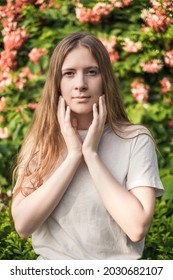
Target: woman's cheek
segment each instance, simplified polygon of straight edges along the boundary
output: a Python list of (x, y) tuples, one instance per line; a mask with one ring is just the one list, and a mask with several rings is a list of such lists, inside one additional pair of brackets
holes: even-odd
[(68, 99), (63, 93), (63, 91), (61, 94), (65, 102), (66, 107), (68, 104), (69, 106), (68, 102), (69, 104)]
[(97, 106), (99, 103), (99, 99), (102, 94), (101, 92), (101, 94), (100, 95), (100, 92), (96, 98), (95, 104), (96, 102)]

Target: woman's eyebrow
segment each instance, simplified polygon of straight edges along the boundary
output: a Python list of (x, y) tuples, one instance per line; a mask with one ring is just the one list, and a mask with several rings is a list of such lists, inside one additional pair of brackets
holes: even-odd
[(98, 69), (100, 68), (96, 65), (91, 66), (84, 68), (87, 69), (94, 68)]
[[(78, 68), (76, 67), (71, 67), (67, 68), (62, 68), (62, 72), (63, 71), (76, 70)], [(89, 69), (94, 68), (98, 69), (100, 68), (96, 65), (91, 65), (93, 66), (84, 67), (84, 69), (88, 70)]]
[(62, 71), (66, 71), (75, 70), (75, 68), (65, 68), (63, 69), (62, 67)]

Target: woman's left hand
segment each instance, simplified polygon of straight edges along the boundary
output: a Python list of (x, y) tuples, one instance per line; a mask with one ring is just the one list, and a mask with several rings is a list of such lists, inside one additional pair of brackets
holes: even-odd
[(104, 95), (103, 95), (99, 97), (99, 108), (97, 108), (97, 103), (93, 104), (93, 120), (88, 130), (88, 132), (82, 146), (82, 151), (84, 158), (84, 159), (92, 153), (97, 153), (99, 143), (104, 129), (104, 125), (106, 120), (107, 112), (106, 108), (105, 99)]

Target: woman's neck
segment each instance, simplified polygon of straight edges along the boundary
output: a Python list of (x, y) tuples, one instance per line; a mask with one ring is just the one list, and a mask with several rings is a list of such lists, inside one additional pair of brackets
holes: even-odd
[(88, 130), (91, 124), (93, 119), (93, 115), (91, 114), (77, 114), (73, 113), (72, 116), (72, 118), (75, 118), (77, 122), (77, 129), (80, 130)]

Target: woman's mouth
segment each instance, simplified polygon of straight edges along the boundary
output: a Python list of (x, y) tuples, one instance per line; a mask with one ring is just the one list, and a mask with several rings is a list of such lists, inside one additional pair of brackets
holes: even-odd
[(74, 99), (74, 100), (80, 103), (87, 102), (88, 102), (88, 100), (92, 97), (90, 96), (76, 96), (72, 98)]

